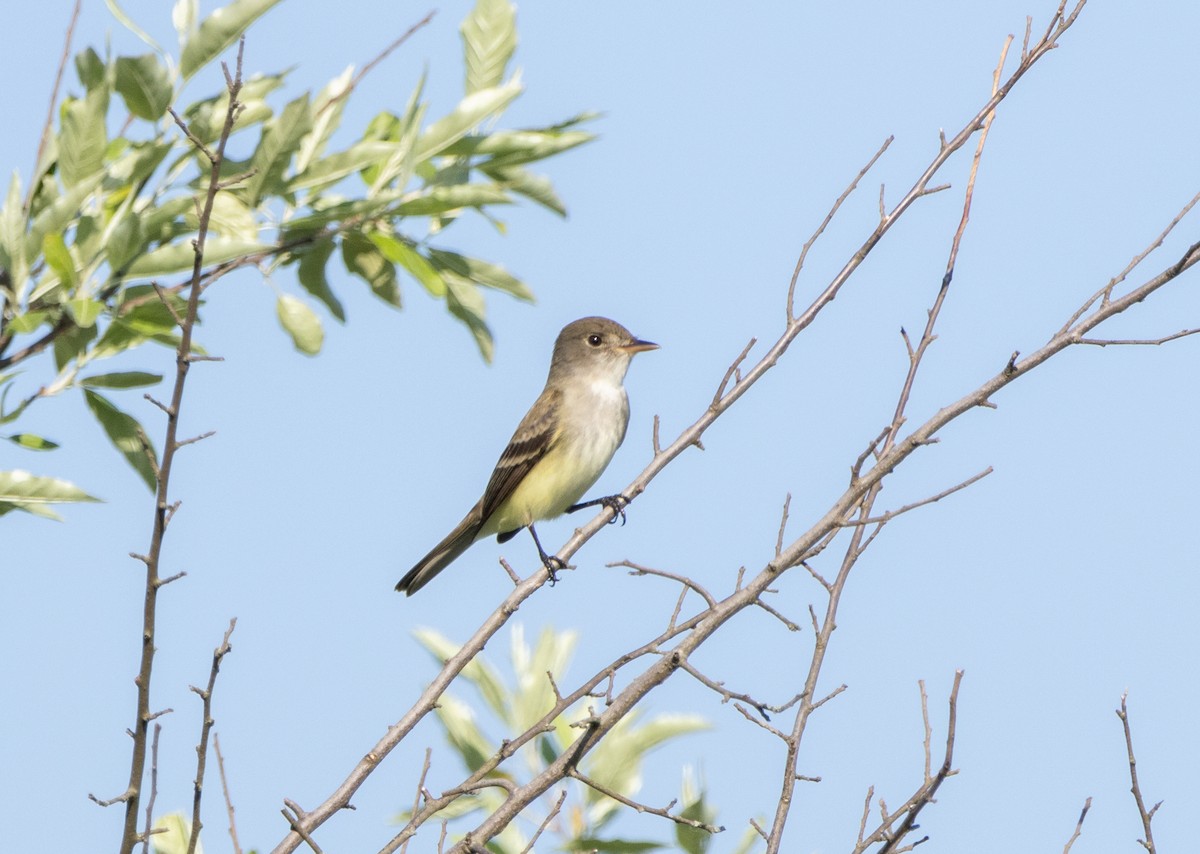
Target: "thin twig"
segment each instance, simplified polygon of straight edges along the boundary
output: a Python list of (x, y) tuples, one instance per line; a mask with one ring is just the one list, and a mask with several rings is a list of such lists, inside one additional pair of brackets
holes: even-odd
[(39, 171), (53, 127), (54, 118), (58, 104), (58, 97), (67, 64), (70, 58), (70, 49), (74, 32), (81, 10), (82, 0), (76, 0), (68, 25), (47, 109), (46, 117), (40, 137), (29, 187), (22, 209), (26, 216), (30, 212), (34, 194), (40, 182), (41, 175)]
[(1121, 699), (1121, 705), (1116, 714), (1122, 722), (1127, 751), (1131, 782), (1131, 792), (1134, 798), (1144, 830), (1144, 839), (1137, 840), (1149, 854), (1155, 854), (1156, 849), (1152, 833), (1152, 821), (1155, 814), (1163, 802), (1161, 800), (1149, 809), (1146, 808), (1137, 774), (1136, 763), (1127, 708), (1127, 692), (1123, 692)]
[(866, 518), (848, 520), (839, 524), (843, 527), (850, 527), (879, 524), (881, 525), (905, 513), (937, 502), (972, 485), (987, 476), (994, 472), (993, 467), (989, 466), (984, 470), (965, 480), (934, 495), (906, 505), (879, 515)]
[(208, 683), (204, 689), (198, 689), (193, 686), (191, 690), (201, 697), (203, 712), (200, 741), (197, 747), (197, 770), (194, 782), (192, 827), (186, 854), (194, 854), (199, 841), (199, 835), (202, 827), (201, 814), (201, 806), (206, 765), (208, 737), (214, 723), (212, 716), (212, 695), (223, 658), (231, 651), (230, 638), (236, 626), (236, 618), (232, 618), (220, 644), (213, 653)]
[(215, 753), (218, 765), (218, 769), (229, 822), (229, 831), (233, 848), (234, 854), (242, 854), (237, 833), (235, 817), (235, 809), (232, 801), (225, 770), (224, 761), (219, 742), (219, 734), (214, 732), (213, 736)]
[(632, 800), (584, 775), (576, 769), (571, 771), (568, 775), (583, 783), (597, 792), (641, 813), (648, 813), (668, 819), (678, 824), (706, 831), (711, 834), (723, 832), (725, 828), (721, 826), (715, 826), (708, 823), (674, 814), (668, 811), (677, 803), (673, 801), (664, 808), (655, 808)]
[(540, 825), (527, 845), (522, 849), (521, 854), (531, 854), (537, 841), (553, 820), (560, 812), (567, 796), (567, 791), (565, 788), (560, 794), (554, 805), (546, 817)]
[(1064, 847), (1063, 854), (1069, 854), (1070, 850), (1075, 842), (1081, 834), (1084, 821), (1092, 805), (1092, 799), (1089, 795), (1083, 806), (1073, 833)]
[(156, 723), (153, 730), (151, 750), (150, 790), (147, 800), (145, 815), (145, 828), (143, 836), (143, 854), (149, 854), (150, 839), (153, 825), (153, 810), (157, 795), (158, 759), (158, 750), (160, 734), (162, 729), (161, 724)]

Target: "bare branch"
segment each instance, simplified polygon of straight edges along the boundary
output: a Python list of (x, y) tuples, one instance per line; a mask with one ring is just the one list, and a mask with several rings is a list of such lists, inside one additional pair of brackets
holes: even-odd
[[(159, 570), (166, 529), (174, 509), (169, 497), (170, 478), (178, 443), (178, 423), (187, 376), (192, 360), (192, 334), (198, 315), (205, 245), (220, 178), (220, 170), (225, 148), (240, 108), (241, 69), (244, 46), (243, 40), (238, 46), (238, 76), (228, 82), (229, 104), (215, 152), (205, 148), (176, 116), (185, 133), (209, 158), (211, 164), (195, 241), (191, 282), (176, 351), (176, 374), (169, 405), (163, 409), (168, 414), (162, 456), (155, 469), (156, 495), (150, 547), (145, 556), (146, 574), (140, 669), (136, 680), (137, 692), (136, 713), (124, 826), (119, 854), (131, 854), (138, 839), (138, 794), (145, 768), (147, 732), (154, 657), (158, 591), (163, 586)], [(205, 757), (202, 753), (199, 759), (194, 810), (192, 849), (199, 830), (199, 794)], [(206, 699), (202, 741), (204, 747), (211, 722), (207, 717), (209, 709)]]
[(197, 747), (197, 770), (194, 782), (192, 825), (187, 854), (194, 854), (202, 827), (201, 814), (201, 804), (206, 766), (208, 737), (214, 723), (211, 707), (212, 695), (223, 658), (231, 651), (230, 638), (236, 626), (236, 618), (232, 618), (220, 644), (214, 651), (208, 681), (205, 690), (191, 688), (202, 698), (203, 712), (200, 741)]
[(609, 567), (625, 567), (631, 570), (630, 574), (635, 576), (644, 575), (655, 576), (675, 581), (694, 591), (703, 598), (709, 607), (713, 607), (716, 603), (716, 599), (701, 585), (688, 577), (678, 574), (651, 568), (626, 560), (605, 564)]
[(219, 735), (214, 732), (213, 736), (215, 753), (218, 765), (219, 774), (229, 822), (229, 831), (233, 848), (234, 854), (242, 854), (237, 834), (234, 806), (232, 802), (224, 765), (224, 761), (219, 742)]
[(1104, 339), (1082, 338), (1077, 343), (1104, 347), (1112, 345), (1154, 346), (1160, 345), (1192, 335), (1200, 333), (1200, 328), (1191, 328), (1182, 330), (1176, 333), (1155, 339)]
[(161, 724), (156, 723), (153, 730), (151, 749), (150, 792), (147, 800), (145, 812), (145, 829), (143, 833), (143, 854), (149, 854), (150, 837), (152, 833), (154, 804), (157, 796), (158, 756), (159, 740), (162, 728)]
[(1130, 790), (1134, 798), (1142, 823), (1145, 836), (1139, 842), (1149, 854), (1155, 854), (1156, 849), (1152, 833), (1152, 819), (1162, 804), (1161, 800), (1148, 810), (1145, 805), (1138, 778), (1127, 707), (1127, 691), (1121, 696), (1121, 707), (1115, 711), (1122, 723), (1127, 750), (1128, 761), (1130, 770), (1131, 786)]
[(808, 253), (830, 224), (842, 205), (853, 193), (861, 181), (887, 150), (894, 140), (894, 136), (889, 136), (861, 169), (839, 197), (835, 201), (823, 220), (803, 246), (799, 255), (788, 288), (786, 306), (788, 324), (793, 323), (795, 318), (794, 305), (795, 290)]
[(1081, 834), (1084, 821), (1091, 807), (1092, 801), (1090, 795), (1086, 800), (1079, 817), (1073, 833), (1064, 847), (1063, 854), (1069, 854), (1070, 850), (1075, 842)]
[(723, 832), (725, 828), (670, 813), (669, 810), (677, 803), (673, 801), (664, 808), (654, 808), (629, 799), (591, 779), (577, 770), (571, 770), (568, 775), (583, 783), (593, 790), (641, 813), (648, 813), (668, 819), (678, 824), (706, 831), (711, 834)]
[(551, 810), (536, 831), (526, 847), (522, 849), (521, 854), (531, 854), (537, 841), (553, 820), (560, 812), (567, 796), (567, 790), (564, 789), (560, 794)]
[(984, 470), (965, 480), (934, 495), (873, 517), (849, 520), (839, 523), (841, 527), (851, 527), (877, 524), (881, 525), (909, 511), (935, 503), (947, 497), (972, 485), (992, 473), (994, 469), (990, 466)]

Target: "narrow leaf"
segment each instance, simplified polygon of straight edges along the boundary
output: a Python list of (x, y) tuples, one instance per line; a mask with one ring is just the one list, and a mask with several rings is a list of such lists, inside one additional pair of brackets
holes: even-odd
[(58, 443), (30, 433), (19, 433), (10, 435), (5, 437), (7, 440), (27, 449), (41, 451), (52, 450), (59, 447)]
[(279, 115), (264, 127), (260, 142), (248, 165), (255, 172), (239, 190), (243, 190), (252, 207), (257, 206), (265, 195), (278, 193), (282, 186), (282, 177), (303, 138), (312, 129), (312, 114), (308, 96), (306, 94), (289, 103)]
[(58, 233), (52, 233), (45, 236), (42, 247), (44, 256), (47, 263), (58, 276), (61, 282), (69, 288), (73, 288), (76, 282), (76, 276), (75, 263), (62, 235)]
[(323, 341), (323, 331), (319, 318), (301, 299), (284, 293), (277, 299), (277, 315), (282, 326), (292, 339), (296, 349), (308, 355), (315, 355), (320, 351)]
[(184, 46), (181, 56), (181, 72), (185, 81), (231, 46), (256, 19), (277, 4), (281, 0), (235, 0), (228, 5), (215, 11), (201, 23), (194, 36), (190, 38)]
[(70, 188), (100, 171), (107, 142), (106, 118), (108, 102), (108, 92), (103, 88), (98, 88), (88, 93), (84, 99), (68, 99), (63, 107), (59, 140), (59, 173), (65, 187)]
[(92, 388), (107, 388), (124, 389), (153, 386), (159, 383), (163, 375), (137, 371), (126, 371), (101, 374), (83, 378), (78, 382), (82, 386)]
[(69, 299), (65, 304), (75, 323), (79, 327), (88, 328), (93, 326), (105, 307), (103, 303), (87, 297)]
[(322, 302), (334, 317), (345, 323), (345, 312), (342, 304), (330, 287), (326, 275), (327, 262), (335, 249), (331, 238), (318, 241), (299, 257), (298, 277), (301, 284), (310, 294)]
[(115, 18), (131, 32), (158, 53), (164, 52), (154, 39), (131, 18), (120, 6), (116, 0), (105, 0), (106, 5)]
[(398, 264), (413, 276), (432, 296), (439, 298), (445, 296), (446, 286), (444, 280), (435, 267), (408, 242), (401, 238), (380, 232), (372, 232), (368, 237), (388, 259)]
[(455, 142), (487, 118), (502, 111), (523, 90), (519, 80), (516, 76), (501, 86), (480, 90), (466, 96), (450, 114), (434, 122), (418, 137), (414, 152), (414, 161), (420, 162), (439, 153), (445, 148)]
[(364, 279), (379, 298), (399, 309), (401, 302), (395, 267), (370, 240), (358, 232), (347, 232), (342, 238), (342, 250), (343, 260), (348, 271)]
[(432, 265), (441, 272), (450, 271), (478, 284), (504, 291), (522, 300), (531, 302), (535, 299), (531, 290), (521, 281), (509, 273), (501, 266), (446, 250), (430, 249), (429, 254)]
[(397, 206), (396, 212), (403, 216), (437, 214), (468, 207), (480, 207), (493, 204), (511, 204), (512, 200), (503, 189), (492, 184), (473, 183), (448, 186), (434, 186), (420, 192), (413, 197)]
[(156, 477), (157, 455), (147, 435), (137, 420), (120, 410), (104, 397), (89, 389), (84, 389), (86, 403), (112, 443), (139, 475), (152, 493), (157, 489)]
[(506, 67), (517, 46), (517, 35), (515, 23), (516, 7), (508, 0), (477, 0), (474, 8), (460, 26), (464, 47), (465, 73), (465, 89), (467, 94), (499, 85), (503, 79)]
[(492, 362), (494, 350), (494, 342), (489, 328), (484, 319), (486, 309), (484, 301), (477, 287), (469, 283), (454, 279), (447, 279), (446, 303), (450, 313), (464, 323), (471, 332), (482, 355), (486, 362)]
[[(126, 272), (131, 277), (145, 278), (192, 269), (196, 257), (189, 240), (162, 246), (142, 256), (132, 263)], [(218, 236), (206, 240), (204, 261), (206, 265), (215, 264), (263, 251), (269, 248), (264, 244), (254, 241)]]
[(57, 515), (45, 508), (47, 504), (71, 502), (95, 502), (100, 501), (67, 481), (50, 477), (36, 476), (25, 471), (16, 470), (12, 471), (0, 471), (0, 515), (13, 510), (20, 510), (58, 519)]

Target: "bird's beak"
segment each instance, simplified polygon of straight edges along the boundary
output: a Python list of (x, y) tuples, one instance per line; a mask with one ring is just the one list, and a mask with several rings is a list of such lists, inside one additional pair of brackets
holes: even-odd
[(631, 343), (619, 346), (617, 349), (630, 354), (657, 349), (659, 349), (659, 345), (655, 343), (638, 339), (634, 339)]

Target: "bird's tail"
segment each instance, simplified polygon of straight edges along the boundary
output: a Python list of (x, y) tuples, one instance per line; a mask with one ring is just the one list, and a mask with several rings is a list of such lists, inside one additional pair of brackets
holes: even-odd
[(410, 596), (419, 590), (456, 559), (475, 541), (482, 527), (481, 508), (478, 504), (459, 524), (456, 528), (439, 543), (398, 582), (395, 589)]

